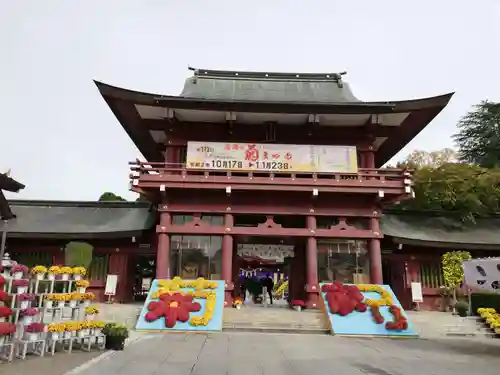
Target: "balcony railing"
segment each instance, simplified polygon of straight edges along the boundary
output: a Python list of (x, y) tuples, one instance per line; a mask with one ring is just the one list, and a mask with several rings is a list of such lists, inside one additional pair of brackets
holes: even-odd
[(228, 186), (240, 187), (245, 190), (299, 190), (315, 188), (321, 188), (322, 191), (375, 192), (382, 190), (390, 194), (411, 194), (411, 187), (412, 181), (410, 172), (400, 169), (376, 169), (360, 168), (357, 173), (328, 173), (306, 172), (256, 171), (237, 171), (197, 169), (188, 168), (183, 164), (173, 164), (161, 162), (137, 162), (130, 162), (132, 172), (130, 178), (133, 186), (138, 186), (144, 188), (157, 188), (162, 185), (172, 188), (224, 188)]

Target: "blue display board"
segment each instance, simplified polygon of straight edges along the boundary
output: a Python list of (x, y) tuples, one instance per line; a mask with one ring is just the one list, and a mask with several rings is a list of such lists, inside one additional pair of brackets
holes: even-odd
[[(394, 321), (394, 317), (390, 311), (388, 306), (381, 306), (379, 310), (385, 321), (381, 325), (374, 322), (369, 306), (366, 312), (360, 312), (354, 311), (346, 316), (341, 316), (337, 314), (331, 314), (329, 310), (325, 292), (321, 293), (325, 305), (325, 309), (334, 335), (365, 336), (418, 337), (418, 333), (415, 329), (394, 293), (389, 285), (379, 285), (392, 295), (394, 305), (400, 308), (402, 315), (407, 319), (408, 327), (405, 331), (394, 331), (385, 329), (385, 323)], [(381, 298), (380, 294), (375, 292), (361, 292), (366, 299), (371, 299), (376, 300)]]
[[(213, 283), (217, 283), (217, 287), (214, 289), (205, 289), (204, 291), (216, 292), (216, 303), (212, 318), (206, 326), (196, 326), (192, 325), (188, 322), (182, 322), (178, 321), (173, 328), (167, 328), (165, 325), (165, 318), (161, 317), (153, 322), (146, 321), (144, 317), (148, 311), (147, 306), (152, 301), (157, 301), (158, 299), (152, 297), (158, 289), (158, 281), (156, 278), (152, 284), (136, 325), (136, 330), (143, 331), (168, 331), (179, 332), (194, 331), (192, 332), (218, 331), (222, 331), (222, 323), (224, 304), (224, 281), (218, 280), (209, 280)], [(201, 316), (204, 314), (206, 305), (206, 299), (200, 298), (194, 298), (193, 301), (198, 302), (201, 306), (201, 310), (197, 312), (191, 312), (189, 317), (197, 316)], [(181, 288), (179, 292), (183, 292), (194, 291), (194, 288)], [(182, 280), (188, 282), (192, 280)]]

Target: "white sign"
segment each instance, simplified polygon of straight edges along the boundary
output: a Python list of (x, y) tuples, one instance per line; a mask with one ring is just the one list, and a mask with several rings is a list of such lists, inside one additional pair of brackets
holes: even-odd
[(248, 244), (239, 244), (237, 250), (238, 256), (242, 257), (246, 257), (257, 258), (262, 260), (266, 260), (273, 261), (279, 263), (283, 263), (285, 258), (294, 256), (294, 246), (290, 245), (270, 245)]
[(254, 170), (287, 172), (352, 173), (357, 173), (357, 154), (356, 147), (352, 146), (295, 145), (275, 144), (235, 143), (209, 142), (188, 142), (186, 164), (187, 168), (196, 169), (201, 169), (243, 171), (250, 171)]
[(475, 259), (465, 260), (461, 263), (464, 271), (464, 279), (467, 286), (472, 289), (479, 289), (493, 292), (500, 293), (500, 258), (484, 258), (480, 259)]
[(107, 276), (105, 288), (104, 295), (111, 296), (112, 296), (116, 295), (116, 292), (118, 277), (117, 275), (109, 274)]
[(419, 302), (417, 303), (423, 302), (423, 298), (422, 287), (420, 282), (412, 282), (411, 285), (412, 301), (415, 302)]

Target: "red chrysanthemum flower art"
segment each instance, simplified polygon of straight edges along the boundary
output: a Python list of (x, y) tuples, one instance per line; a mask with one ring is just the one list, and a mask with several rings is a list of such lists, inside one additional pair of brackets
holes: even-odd
[(152, 322), (163, 317), (165, 318), (165, 326), (168, 328), (172, 328), (176, 325), (177, 321), (186, 322), (189, 320), (189, 316), (191, 312), (197, 312), (201, 310), (201, 305), (197, 302), (193, 302), (193, 295), (184, 295), (180, 293), (168, 294), (170, 293), (165, 293), (159, 296), (159, 301), (153, 301), (148, 304), (147, 308), (149, 312), (145, 314), (145, 321)]

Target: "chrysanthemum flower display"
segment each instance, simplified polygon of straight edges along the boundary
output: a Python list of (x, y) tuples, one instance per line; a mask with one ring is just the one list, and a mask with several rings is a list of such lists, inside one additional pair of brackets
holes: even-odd
[[(194, 326), (205, 326), (212, 320), (216, 305), (216, 292), (210, 290), (217, 288), (218, 282), (208, 281), (203, 278), (199, 278), (192, 281), (185, 281), (178, 277), (171, 280), (159, 280), (157, 292), (153, 293), (152, 298), (159, 299), (159, 301), (151, 301), (148, 305), (148, 312), (145, 316), (146, 321), (154, 321), (165, 316), (165, 321), (166, 327), (170, 328), (174, 327), (177, 321), (186, 322)], [(193, 299), (206, 299), (205, 307), (203, 311), (203, 315), (190, 317), (190, 313), (201, 311), (201, 305)], [(187, 288), (194, 289), (187, 291), (180, 291)]]
[(74, 267), (72, 271), (72, 274), (76, 275), (85, 276), (87, 271), (84, 267)]
[[(322, 292), (326, 292), (325, 298), (327, 302), (330, 313), (345, 316), (350, 314), (355, 311), (361, 312), (365, 312), (368, 305), (375, 324), (383, 324), (385, 320), (380, 311), (381, 306), (388, 306), (390, 311), (394, 317), (394, 321), (385, 323), (385, 328), (390, 331), (400, 331), (408, 329), (408, 323), (400, 308), (394, 304), (393, 297), (391, 293), (380, 285), (344, 285), (340, 282), (336, 282), (328, 285), (323, 285)], [(362, 292), (367, 292), (377, 293), (382, 297), (379, 299), (365, 299)]]
[(36, 266), (31, 269), (31, 273), (35, 275), (38, 274), (43, 274), (47, 273), (48, 269), (45, 266), (39, 265), (37, 266)]

